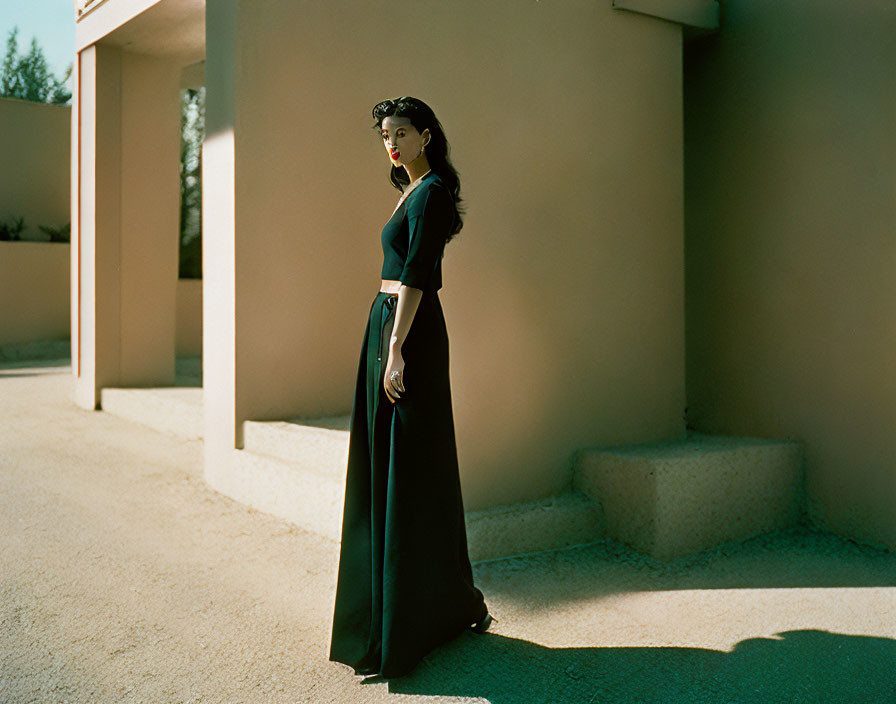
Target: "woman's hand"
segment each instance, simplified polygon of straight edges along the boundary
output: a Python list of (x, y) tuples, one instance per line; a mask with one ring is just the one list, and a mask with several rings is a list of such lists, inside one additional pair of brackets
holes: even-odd
[[(383, 383), (386, 394), (391, 403), (395, 403), (400, 397), (400, 393), (405, 391), (403, 379), (404, 368), (405, 364), (402, 356), (400, 347), (390, 345), (388, 358), (383, 379)], [(394, 380), (391, 378), (393, 371), (400, 372)]]

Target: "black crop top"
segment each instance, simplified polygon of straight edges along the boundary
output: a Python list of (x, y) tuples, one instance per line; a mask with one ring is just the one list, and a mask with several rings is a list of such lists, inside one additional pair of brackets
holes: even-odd
[(382, 279), (402, 281), (405, 285), (426, 291), (438, 291), (442, 285), (441, 261), (447, 237), (453, 227), (456, 211), (453, 196), (436, 172), (429, 172), (419, 183), (392, 215), (383, 228), (381, 237), (384, 256), (382, 271)]

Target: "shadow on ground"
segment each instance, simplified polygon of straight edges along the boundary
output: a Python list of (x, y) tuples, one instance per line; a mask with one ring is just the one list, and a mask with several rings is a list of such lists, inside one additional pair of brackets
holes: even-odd
[[(654, 560), (610, 539), (589, 546), (476, 565), (477, 578), (495, 604), (548, 605), (562, 612), (583, 603), (604, 603), (604, 617), (611, 618), (615, 596), (667, 592), (670, 597), (659, 595), (661, 612), (641, 613), (645, 622), (671, 621), (675, 631), (689, 631), (682, 619), (681, 603), (670, 595), (693, 592), (693, 638), (702, 639), (714, 631), (721, 638), (739, 623), (756, 631), (781, 620), (775, 614), (792, 610), (794, 618), (814, 619), (819, 610), (857, 630), (874, 627), (875, 636), (813, 628), (768, 629), (771, 636), (743, 638), (730, 650), (680, 646), (590, 647), (553, 648), (491, 632), (481, 635), (467, 633), (433, 652), (407, 677), (390, 680), (377, 676), (361, 679), (361, 685), (387, 681), (389, 693), (482, 698), (492, 704), (595, 704), (609, 702), (629, 704), (797, 704), (896, 704), (896, 632), (887, 638), (896, 613), (896, 554), (803, 525), (723, 545), (671, 561)], [(613, 632), (615, 620), (567, 634), (569, 642), (579, 642), (592, 631)], [(511, 612), (503, 625), (518, 616)]]
[[(465, 634), (454, 643), (429, 656), (411, 675), (388, 681), (390, 693), (479, 697), (493, 704), (513, 704), (625, 702), (629, 704), (696, 704), (700, 702), (768, 704), (807, 702), (864, 704), (896, 702), (896, 640), (812, 630), (800, 630), (778, 633), (776, 639), (753, 638), (742, 641), (730, 652), (676, 647), (596, 648), (549, 649), (528, 642), (491, 634)], [(476, 652), (476, 667), (456, 669), (460, 648)], [(383, 682), (383, 677), (366, 677), (361, 684)]]

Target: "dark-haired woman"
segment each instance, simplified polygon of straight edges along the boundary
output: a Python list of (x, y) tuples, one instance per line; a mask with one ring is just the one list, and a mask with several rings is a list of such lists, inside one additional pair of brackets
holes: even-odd
[(459, 178), (448, 158), (449, 149), (443, 130), (431, 109), (419, 99), (405, 97), (378, 103), (371, 112), (391, 163), (390, 181), (402, 194), (381, 235), (384, 256), (381, 289), (372, 302), (363, 341), (352, 413), (339, 564), (329, 659), (351, 666), (357, 674), (377, 674), (391, 679), (409, 673), (429, 651), (468, 629), (483, 633), (492, 621), (481, 592), (474, 584), (468, 552), (449, 383), (449, 349), (445, 321), (437, 292), (442, 286), (441, 261), (446, 243), (463, 227), (457, 208)]

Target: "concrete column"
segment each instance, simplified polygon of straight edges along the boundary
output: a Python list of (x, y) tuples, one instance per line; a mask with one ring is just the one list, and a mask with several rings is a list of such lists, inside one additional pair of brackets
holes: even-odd
[(177, 270), (178, 262), (180, 127), (179, 92), (180, 67), (170, 60), (123, 52), (113, 47), (93, 45), (81, 51), (73, 118), (73, 226), (72, 329), (75, 402), (86, 408), (97, 408), (102, 387), (169, 385), (174, 381)]

